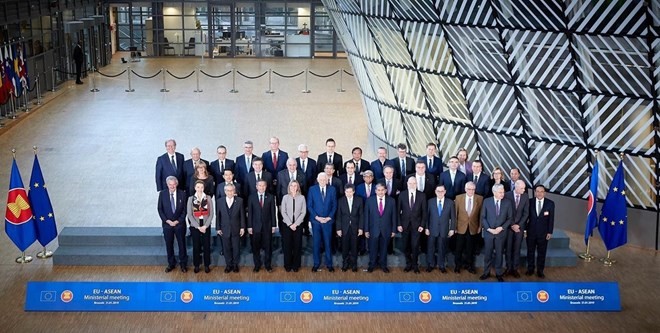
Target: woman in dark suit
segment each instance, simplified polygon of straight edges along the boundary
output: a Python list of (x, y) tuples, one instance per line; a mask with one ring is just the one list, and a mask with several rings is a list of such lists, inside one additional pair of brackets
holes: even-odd
[(210, 272), (210, 245), (211, 223), (214, 215), (213, 202), (211, 196), (204, 193), (205, 183), (201, 180), (197, 180), (194, 185), (195, 192), (188, 198), (187, 209), (187, 218), (190, 225), (191, 235), (193, 243), (193, 255), (194, 273), (198, 273), (200, 269), (200, 251), (203, 251), (203, 259), (206, 274)]
[(194, 187), (197, 181), (202, 181), (204, 185), (204, 193), (212, 197), (215, 193), (215, 181), (212, 175), (209, 174), (206, 163), (200, 159), (195, 167), (195, 171), (193, 176), (191, 185), (188, 192), (192, 195), (195, 191)]
[(505, 193), (511, 191), (510, 182), (506, 181), (505, 175), (501, 168), (496, 166), (493, 170), (491, 175), (490, 186), (487, 192), (486, 197), (492, 197), (493, 195), (492, 190), (491, 190), (493, 185), (498, 184), (503, 184)]
[(282, 199), (280, 210), (283, 218), (279, 228), (282, 238), (282, 248), (284, 259), (284, 267), (287, 272), (293, 271), (297, 273), (301, 265), (302, 225), (306, 214), (306, 202), (305, 197), (301, 195), (300, 185), (296, 180), (292, 180), (288, 186), (288, 193)]

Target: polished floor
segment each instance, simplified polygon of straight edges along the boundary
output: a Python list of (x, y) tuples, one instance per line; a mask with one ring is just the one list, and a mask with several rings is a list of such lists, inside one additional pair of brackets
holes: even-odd
[[(200, 146), (203, 158), (213, 160), (216, 145), (226, 144), (232, 157), (240, 154), (242, 141), (255, 141), (255, 154), (267, 150), (269, 136), (280, 137), (282, 149), (295, 155), (298, 143), (307, 143), (314, 156), (322, 151), (326, 137), (335, 137), (339, 153), (349, 157), (352, 146), (363, 146), (366, 159), (374, 159), (374, 147), (370, 145), (366, 118), (353, 77), (344, 74), (341, 84), (347, 92), (339, 93), (340, 77), (322, 78), (310, 75), (308, 82), (309, 94), (300, 93), (305, 87), (304, 75), (289, 79), (273, 74), (270, 95), (268, 74), (256, 80), (236, 76), (236, 93), (229, 93), (233, 86), (231, 75), (215, 79), (202, 74), (199, 81), (202, 93), (196, 93), (196, 76), (181, 81), (167, 74), (165, 85), (169, 92), (159, 92), (163, 87), (162, 75), (149, 79), (131, 76), (132, 93), (127, 93), (128, 77), (124, 74), (116, 78), (98, 77), (95, 84), (101, 91), (92, 93), (91, 78), (85, 78), (85, 85), (63, 84), (57, 91), (44, 93), (45, 104), (26, 113), (20, 111), (18, 120), (3, 119), (0, 131), (0, 189), (8, 187), (12, 147), (17, 149), (16, 157), (25, 183), (29, 181), (34, 145), (39, 146), (39, 155), (60, 229), (66, 226), (159, 226), (154, 178), (155, 158), (164, 152), (164, 139), (175, 138), (180, 152), (188, 157), (191, 147)], [(296, 332), (322, 331), (353, 332), (438, 332), (446, 329), (461, 332), (539, 331), (546, 332), (659, 332), (660, 328), (658, 283), (660, 274), (660, 259), (655, 251), (624, 247), (613, 252), (619, 263), (607, 268), (596, 262), (580, 262), (577, 267), (547, 269), (548, 281), (618, 281), (620, 286), (623, 311), (616, 313), (208, 313), (27, 313), (23, 311), (26, 280), (84, 281), (476, 281), (478, 276), (462, 273), (409, 275), (397, 270), (391, 274), (377, 273), (286, 273), (279, 267), (272, 273), (255, 273), (245, 270), (238, 274), (225, 274), (217, 268), (209, 274), (163, 273), (164, 267), (53, 267), (50, 260), (39, 260), (23, 265), (13, 263), (18, 252), (5, 235), (0, 240), (0, 332), (174, 332), (206, 330)], [(104, 75), (118, 74), (129, 66), (140, 76), (150, 76), (164, 68), (180, 78), (190, 73), (198, 66), (209, 75), (223, 74), (233, 67), (250, 78), (270, 70), (286, 76), (296, 74), (308, 68), (316, 74), (329, 74), (341, 68), (351, 71), (346, 59), (270, 60), (197, 59), (144, 59), (140, 62), (122, 64), (117, 57), (112, 65), (101, 69)], [(581, 235), (571, 234), (571, 246), (576, 252), (583, 249)], [(601, 244), (593, 244), (593, 253), (602, 257), (605, 253)], [(40, 249), (34, 244), (27, 252), (33, 254)], [(6, 202), (6, 193), (0, 191), (0, 201)], [(521, 281), (537, 281), (525, 276)]]

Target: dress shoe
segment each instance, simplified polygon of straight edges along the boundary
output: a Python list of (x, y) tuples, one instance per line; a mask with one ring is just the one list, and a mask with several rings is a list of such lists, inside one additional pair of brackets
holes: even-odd
[(200, 269), (198, 266), (195, 266), (194, 269), (194, 273), (199, 273)]
[(286, 273), (287, 272), (291, 272), (291, 268), (285, 268)]
[(490, 274), (489, 273), (485, 273), (479, 277), (479, 280), (485, 280), (489, 278), (490, 276)]
[(293, 268), (293, 272), (298, 272), (299, 270), (299, 268)]
[(404, 272), (409, 272), (413, 269), (409, 266), (406, 266), (404, 269)]
[(476, 274), (477, 273), (475, 268), (471, 267), (469, 269), (468, 267), (468, 272), (472, 274)]
[(358, 270), (356, 266), (352, 267), (352, 272), (357, 272)]
[(182, 273), (186, 273), (188, 271), (186, 266), (181, 266), (180, 268)]
[(173, 266), (167, 266), (165, 270), (166, 273), (168, 273), (172, 271), (175, 267)]
[(330, 272), (334, 272), (336, 270), (332, 267), (328, 267), (328, 271)]
[(427, 267), (426, 270), (426, 272), (432, 272), (433, 271), (433, 267)]
[(503, 276), (501, 275), (497, 275), (496, 277), (498, 282), (504, 282)]
[(205, 266), (204, 270), (206, 274), (207, 273), (210, 273), (210, 267), (209, 266)]
[(542, 272), (538, 272), (537, 275), (539, 278), (543, 279), (545, 278), (545, 274)]
[(390, 269), (389, 271), (388, 267), (384, 267), (383, 269), (382, 267), (382, 271), (385, 273), (390, 273)]
[(229, 266), (225, 268), (224, 271), (226, 273), (230, 273), (232, 270)]
[(233, 268), (233, 272), (238, 273), (239, 271), (239, 267), (238, 266), (234, 266)]
[(456, 267), (454, 269), (454, 273), (459, 274), (460, 274), (460, 268)]
[(530, 276), (534, 274), (534, 271), (532, 270), (527, 270), (525, 273), (526, 276)]
[(442, 274), (446, 274), (447, 272), (446, 268), (443, 267), (439, 269)]
[(517, 270), (513, 270), (515, 271), (512, 271), (511, 275), (515, 278), (518, 279), (516, 278), (520, 278), (520, 275)]
[(370, 267), (367, 269), (368, 274), (369, 273), (372, 273), (374, 269)]
[(260, 271), (260, 267), (254, 267), (253, 269), (253, 273), (254, 271), (255, 273)]
[(266, 267), (266, 271), (270, 273), (271, 272), (273, 272), (273, 268), (271, 267)]
[(319, 268), (317, 267), (312, 267), (311, 271), (314, 272), (314, 273), (319, 271)]
[(81, 85), (84, 83), (81, 81), (77, 81), (76, 84)]
[(420, 272), (419, 268), (415, 267), (417, 268), (413, 268), (415, 269), (413, 270), (415, 274), (419, 274)]
[(346, 272), (348, 269), (349, 268), (343, 267), (341, 269), (342, 272)]

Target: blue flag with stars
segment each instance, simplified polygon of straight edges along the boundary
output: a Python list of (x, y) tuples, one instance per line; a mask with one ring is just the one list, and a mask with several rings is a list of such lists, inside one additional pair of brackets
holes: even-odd
[(48, 193), (37, 155), (35, 154), (33, 167), (30, 182), (30, 190), (28, 195), (35, 221), (37, 233), (37, 238), (40, 244), (45, 247), (49, 243), (57, 237), (57, 228), (52, 206)]
[(619, 164), (614, 176), (602, 208), (599, 223), (599, 229), (601, 236), (608, 251), (623, 245), (627, 243), (627, 214), (624, 168), (622, 160)]

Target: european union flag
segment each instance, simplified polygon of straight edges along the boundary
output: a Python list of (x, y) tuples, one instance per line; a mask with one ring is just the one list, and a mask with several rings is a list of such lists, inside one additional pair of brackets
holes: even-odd
[(57, 230), (55, 218), (53, 210), (37, 155), (35, 154), (30, 183), (29, 198), (36, 223), (37, 239), (42, 246), (45, 246), (57, 237)]
[(596, 210), (597, 197), (598, 193), (598, 180), (599, 170), (598, 161), (596, 161), (593, 166), (591, 178), (590, 183), (590, 189), (588, 199), (588, 214), (587, 218), (584, 238), (585, 240), (585, 245), (587, 245), (589, 238), (593, 233), (593, 229), (598, 225), (598, 218)]
[(602, 238), (608, 251), (618, 247), (627, 243), (627, 210), (625, 192), (625, 181), (623, 161), (621, 161), (618, 166), (608, 192), (607, 196), (603, 205), (599, 222), (599, 230)]
[(15, 159), (14, 158), (11, 171), (9, 190), (7, 198), (7, 206), (5, 216), (5, 230), (7, 235), (23, 253), (36, 239), (36, 233), (32, 211), (28, 199)]

